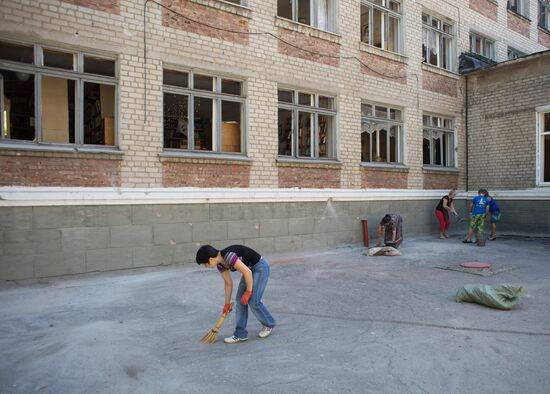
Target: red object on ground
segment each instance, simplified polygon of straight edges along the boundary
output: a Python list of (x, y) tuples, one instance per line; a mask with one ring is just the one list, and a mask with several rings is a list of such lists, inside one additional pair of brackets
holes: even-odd
[(365, 247), (369, 247), (369, 243), (368, 224), (368, 220), (366, 219), (361, 219), (362, 222), (363, 234), (364, 245)]
[(476, 262), (467, 262), (465, 263), (461, 263), (460, 265), (465, 268), (478, 269), (484, 269), (492, 267), (490, 263)]

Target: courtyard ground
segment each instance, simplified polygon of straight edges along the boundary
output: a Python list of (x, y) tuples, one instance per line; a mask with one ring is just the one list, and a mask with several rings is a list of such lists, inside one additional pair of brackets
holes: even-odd
[[(269, 255), (271, 275), (264, 300), (279, 324), (269, 338), (258, 339), (259, 324), (252, 315), (249, 320), (249, 341), (233, 345), (223, 344), (223, 337), (232, 335), (234, 313), (227, 320), (216, 343), (208, 346), (199, 342), (200, 337), (215, 324), (223, 305), (223, 282), (215, 270), (208, 270), (193, 264), (7, 283), (0, 284), (0, 393), (348, 393), (547, 393), (550, 385), (550, 238), (500, 238), (483, 248), (462, 244), (458, 236), (445, 241), (426, 237), (405, 240), (400, 257), (366, 257), (361, 247), (343, 247), (326, 251)], [(524, 295), (516, 311), (501, 311), (474, 304), (455, 303), (454, 296), (459, 288), (472, 283), (494, 284), (509, 283), (523, 286)], [(486, 277), (436, 268), (471, 261), (481, 261), (515, 269)]]

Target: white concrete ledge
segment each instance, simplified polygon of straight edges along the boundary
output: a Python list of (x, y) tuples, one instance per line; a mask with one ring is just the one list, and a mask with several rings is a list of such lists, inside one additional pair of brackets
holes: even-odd
[[(376, 189), (256, 189), (244, 188), (240, 189), (204, 188), (81, 188), (55, 187), (0, 187), (0, 207), (31, 206), (96, 205), (177, 204), (218, 203), (290, 202), (295, 202), (336, 201), (369, 201), (392, 200), (430, 200), (437, 199), (446, 194), (449, 190)], [(497, 199), (518, 200), (550, 200), (550, 188), (542, 188), (518, 191), (492, 191), (492, 195)], [(461, 199), (472, 198), (477, 192), (459, 192), (456, 198)]]

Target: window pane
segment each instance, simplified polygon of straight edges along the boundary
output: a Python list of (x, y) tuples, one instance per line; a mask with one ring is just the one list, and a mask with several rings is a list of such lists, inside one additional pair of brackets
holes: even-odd
[(440, 118), (435, 116), (431, 117), (432, 121), (431, 119), (431, 125), (435, 127), (440, 127)]
[(333, 98), (323, 96), (319, 96), (319, 107), (321, 108), (332, 109), (333, 107)]
[(222, 130), (221, 143), (221, 152), (241, 152), (241, 115), (242, 113), (241, 108), (242, 104), (237, 102), (222, 101), (222, 119), (221, 126)]
[(388, 37), (387, 42), (387, 49), (394, 52), (398, 52), (399, 48), (398, 44), (399, 32), (399, 20), (395, 18), (391, 17), (389, 17)]
[(448, 119), (444, 119), (444, 123), (443, 127), (449, 129), (453, 128), (452, 127), (452, 120)]
[(362, 104), (361, 106), (361, 110), (362, 116), (372, 116), (372, 105), (368, 104)]
[(35, 99), (34, 80), (34, 75), (21, 72), (17, 72), (0, 69), (0, 86), (4, 89), (0, 92), (3, 96), (4, 104), (4, 112), (2, 115), (2, 137), (7, 139), (28, 140), (35, 140), (35, 108), (34, 103)]
[(397, 120), (401, 120), (401, 111), (399, 110), (394, 109), (390, 108), (390, 119)]
[(449, 44), (449, 39), (446, 37), (442, 37), (440, 38), (441, 48), (441, 62), (440, 67), (447, 69), (451, 68), (450, 67), (449, 60), (450, 49)]
[(292, 91), (280, 90), (278, 90), (278, 101), (282, 102), (293, 103), (293, 96), (294, 96)]
[(383, 26), (383, 19), (384, 15), (379, 9), (373, 9), (373, 24), (372, 41), (372, 45), (377, 47), (382, 48), (382, 42), (384, 33)]
[(431, 161), (430, 160), (431, 155), (430, 152), (430, 132), (424, 131), (423, 144), (423, 164), (428, 165), (430, 165)]
[(115, 61), (98, 58), (89, 56), (84, 56), (84, 72), (88, 73), (108, 76), (115, 77)]
[(397, 126), (391, 126), (390, 129), (390, 156), (389, 160), (392, 164), (398, 162), (399, 131), (399, 127)]
[(543, 175), (544, 173), (543, 180), (545, 182), (550, 182), (550, 135), (545, 135), (544, 138), (544, 162)]
[(546, 112), (548, 113), (544, 113), (544, 122), (543, 131), (546, 132), (550, 132), (550, 112)]
[(440, 29), (441, 23), (442, 22), (438, 19), (434, 17), (432, 17), (431, 24), (431, 26), (437, 29)]
[(361, 4), (361, 41), (365, 43), (369, 43), (369, 27), (370, 19), (369, 21), (370, 15), (370, 7), (364, 6), (366, 5)]
[(302, 105), (312, 106), (313, 104), (313, 95), (304, 93), (299, 93), (298, 97), (299, 99), (299, 104)]
[(429, 63), (433, 65), (438, 65), (439, 47), (439, 35), (438, 33), (434, 31), (430, 31), (429, 33), (430, 35), (429, 39), (430, 39)]
[(312, 124), (313, 114), (304, 112), (299, 112), (298, 125), (299, 129), (298, 136), (298, 155), (305, 157), (311, 157), (312, 155), (311, 149), (312, 133)]
[(163, 112), (164, 144), (164, 148), (184, 149), (188, 149), (188, 115), (189, 97), (185, 95), (181, 95), (169, 93), (164, 93), (164, 97), (163, 104), (164, 108)]
[(296, 0), (297, 5), (298, 9), (298, 22), (309, 25), (311, 25), (310, 10), (310, 0)]
[(429, 20), (429, 16), (426, 14), (422, 14), (422, 22), (426, 24), (428, 24)]
[(278, 0), (277, 5), (277, 15), (284, 18), (291, 19), (292, 19), (292, 2), (289, 0)]
[(329, 14), (330, 0), (317, 0), (316, 9), (317, 18), (316, 19), (316, 27), (323, 30), (328, 31), (329, 29)]
[(432, 139), (433, 155), (432, 160), (432, 164), (437, 165), (442, 165), (441, 158), (442, 149), (441, 144), (442, 139), (441, 136), (436, 136), (439, 138), (434, 138), (436, 137), (435, 135)]
[(210, 91), (213, 91), (213, 79), (211, 76), (207, 76), (195, 74), (194, 77), (194, 89)]
[(387, 109), (386, 107), (375, 106), (375, 116), (378, 118), (382, 118), (386, 119), (388, 118)]
[(385, 127), (379, 131), (379, 147), (378, 152), (379, 160), (375, 160), (375, 161), (384, 162), (388, 162), (387, 147), (388, 131), (387, 127)]
[(427, 62), (427, 56), (429, 49), (429, 41), (428, 43), (429, 37), (429, 31), (425, 29), (423, 29), (422, 34), (422, 60), (423, 62)]
[(389, 3), (388, 8), (394, 11), (399, 12), (400, 10), (400, 6), (399, 2), (390, 0)]
[(365, 124), (369, 122), (363, 122), (363, 124), (361, 136), (361, 158), (362, 162), (370, 162), (371, 160), (371, 138), (372, 134), (367, 131), (369, 127)]
[(169, 70), (163, 70), (163, 84), (168, 85), (177, 86), (185, 88), (188, 88), (189, 79), (188, 77), (188, 73)]
[(318, 115), (319, 134), (319, 157), (333, 157), (332, 150), (332, 143), (333, 117), (326, 115)]
[(67, 53), (53, 50), (43, 49), (43, 58), (44, 66), (66, 69), (70, 70), (74, 70), (74, 55), (71, 53)]
[(213, 100), (208, 98), (194, 97), (194, 150), (212, 150), (213, 116)]
[(0, 42), (0, 59), (2, 59), (21, 62), (33, 64), (34, 62), (34, 50), (32, 46), (27, 46), (15, 44), (4, 42)]
[(426, 126), (430, 125), (430, 117), (425, 115), (423, 117), (423, 125)]
[[(43, 76), (41, 85), (42, 91), (42, 139), (44, 142), (65, 143), (75, 143), (75, 81), (57, 77)], [(97, 119), (97, 126), (101, 128), (101, 119)]]
[(241, 96), (241, 82), (237, 81), (223, 79), (222, 82), (222, 93), (237, 95)]
[(292, 156), (292, 136), (293, 114), (293, 110), (282, 109), (278, 109), (278, 142), (279, 140), (278, 154), (284, 156)]
[(84, 144), (110, 145), (115, 145), (115, 86), (95, 83), (85, 82), (84, 85)]

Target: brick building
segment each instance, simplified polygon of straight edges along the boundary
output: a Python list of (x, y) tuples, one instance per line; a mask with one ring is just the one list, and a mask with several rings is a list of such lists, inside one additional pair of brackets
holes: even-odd
[[(388, 210), (398, 210), (412, 219), (408, 228), (414, 232), (428, 232), (433, 223), (433, 205), (443, 189), (468, 189), (464, 78), (458, 74), (458, 55), (469, 50), (499, 62), (550, 48), (550, 7), (545, 0), (462, 0), (458, 1), (362, 0), (136, 0), (0, 1), (0, 75), (2, 130), (0, 149), (3, 248), (2, 259), (9, 277), (25, 277), (153, 264), (154, 257), (165, 263), (187, 260), (199, 243), (238, 241), (270, 251), (334, 245), (358, 241), (358, 217), (367, 213), (374, 218)], [(329, 226), (325, 225), (327, 201), (333, 201), (338, 215)], [(36, 258), (45, 254), (65, 265), (42, 267)], [(12, 262), (18, 258), (26, 268), (14, 268)], [(167, 230), (181, 233), (179, 237), (169, 238)]]

